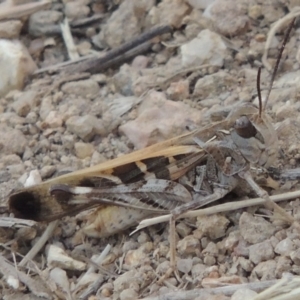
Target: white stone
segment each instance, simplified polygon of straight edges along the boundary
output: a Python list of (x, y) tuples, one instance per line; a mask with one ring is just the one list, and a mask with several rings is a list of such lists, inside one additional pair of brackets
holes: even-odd
[(70, 284), (67, 276), (66, 271), (63, 270), (59, 268), (55, 268), (51, 270), (49, 274), (51, 279), (64, 291), (66, 295), (70, 294)]
[(54, 245), (50, 245), (47, 252), (47, 262), (48, 266), (53, 267), (57, 267), (63, 269), (84, 271), (86, 268), (86, 264), (82, 262), (69, 257), (65, 251), (59, 247)]
[(9, 39), (18, 38), (23, 25), (23, 23), (19, 20), (7, 20), (9, 21), (4, 21), (0, 22), (0, 37), (5, 39)]
[(88, 157), (91, 157), (94, 151), (94, 149), (93, 145), (89, 143), (78, 142), (74, 145), (76, 156), (81, 159), (84, 159)]
[(210, 25), (214, 30), (222, 35), (232, 37), (247, 32), (250, 22), (249, 18), (247, 15), (247, 5), (244, 5), (243, 1), (229, 0), (216, 0), (204, 10), (203, 16), (209, 20), (210, 20)]
[(38, 184), (42, 182), (42, 179), (40, 174), (38, 170), (35, 170), (31, 171), (24, 185), (24, 187), (28, 187)]
[(189, 42), (181, 46), (182, 62), (182, 66), (184, 67), (199, 66), (204, 64), (208, 64), (212, 66), (217, 66), (222, 67), (226, 53), (227, 46), (222, 39), (221, 36), (213, 32), (208, 29), (204, 29), (206, 30), (201, 31), (198, 36)]
[(296, 246), (290, 238), (286, 238), (278, 243), (274, 249), (275, 253), (279, 254), (283, 256), (289, 256), (292, 251), (296, 249)]
[(93, 99), (99, 94), (100, 88), (98, 84), (95, 80), (89, 79), (85, 80), (75, 81), (68, 82), (63, 85), (61, 89), (64, 93), (68, 94), (72, 94), (77, 96), (81, 96), (89, 99)]
[(231, 300), (237, 300), (241, 299), (246, 300), (250, 300), (254, 298), (258, 294), (254, 291), (249, 289), (239, 289), (232, 295)]
[(36, 65), (29, 54), (27, 50), (22, 43), (16, 40), (11, 41), (11, 40), (0, 39), (0, 58), (1, 56), (0, 65), (1, 74), (0, 87), (0, 96), (4, 96), (10, 91), (14, 89), (22, 89), (24, 85), (26, 78), (30, 75), (37, 69)]
[(69, 118), (66, 122), (67, 129), (71, 132), (77, 135), (82, 139), (85, 141), (89, 141), (94, 137), (95, 133), (94, 126), (97, 122), (97, 118), (94, 116), (88, 115), (84, 115), (86, 116), (73, 116)]
[(49, 128), (54, 128), (61, 127), (63, 123), (63, 121), (61, 117), (57, 111), (50, 111), (48, 115), (45, 120), (45, 124), (46, 128), (51, 127)]
[[(27, 145), (27, 139), (23, 133), (20, 130), (11, 128), (12, 127), (0, 123), (0, 142), (1, 154), (17, 154), (22, 155), (24, 152)], [(12, 120), (13, 116), (9, 119)], [(4, 115), (3, 113), (2, 116)]]
[(193, 8), (198, 9), (204, 9), (206, 8), (214, 2), (216, 0), (187, 0), (187, 1)]
[(20, 283), (18, 279), (11, 275), (9, 275), (6, 280), (7, 284), (11, 287), (16, 290), (20, 287)]

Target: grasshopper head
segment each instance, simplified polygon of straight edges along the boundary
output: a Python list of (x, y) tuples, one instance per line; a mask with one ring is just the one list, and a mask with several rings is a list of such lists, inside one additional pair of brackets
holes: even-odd
[(260, 166), (267, 168), (276, 162), (279, 148), (277, 134), (268, 115), (264, 113), (260, 114), (260, 110), (252, 105), (245, 105), (241, 107), (233, 114), (229, 117), (234, 117), (235, 122), (231, 132), (232, 140), (246, 160), (252, 164), (257, 164)]

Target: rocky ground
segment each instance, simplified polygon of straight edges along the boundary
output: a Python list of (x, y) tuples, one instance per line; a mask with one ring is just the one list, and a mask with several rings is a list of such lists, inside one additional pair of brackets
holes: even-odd
[[(133, 0), (115, 1), (54, 1), (32, 12), (27, 5), (25, 15), (14, 14), (9, 22), (0, 13), (0, 48), (2, 60), (6, 63), (2, 68), (3, 83), (0, 87), (0, 146), (0, 182), (2, 217), (7, 217), (7, 195), (32, 181), (36, 183), (64, 173), (95, 165), (180, 134), (225, 118), (229, 111), (246, 102), (257, 102), (256, 78), (258, 67), (262, 66), (262, 91), (264, 96), (270, 81), (268, 68), (273, 69), (283, 36), (292, 14), (300, 15), (300, 1), (219, 0), (211, 1), (180, 0), (146, 1)], [(84, 236), (82, 230), (87, 216), (67, 217), (60, 221), (48, 242), (26, 267), (18, 266), (19, 274), (14, 269), (39, 239), (47, 226), (41, 223), (28, 227), (0, 227), (0, 268), (2, 289), (0, 294), (3, 299), (96, 299), (217, 299), (253, 299), (264, 288), (287, 274), (291, 276), (300, 274), (300, 232), (269, 217), (266, 209), (257, 206), (229, 212), (178, 221), (176, 228), (178, 235), (177, 247), (179, 278), (171, 277), (159, 284), (159, 280), (169, 267), (168, 227), (161, 223), (129, 236), (130, 230), (110, 237), (99, 239)], [(280, 152), (277, 169), (299, 168), (300, 108), (298, 85), (300, 81), (299, 21), (297, 21), (284, 51), (282, 61), (267, 107), (279, 137)], [(108, 67), (96, 68), (93, 59), (138, 37), (159, 25), (170, 25), (173, 30), (156, 36), (126, 58), (122, 52), (121, 59)], [(12, 45), (3, 39), (16, 39), (22, 42), (28, 51), (20, 50), (26, 59), (17, 62), (18, 73), (12, 72), (9, 55)], [(62, 38), (60, 24), (65, 17), (69, 18), (71, 35), (76, 47)], [(272, 194), (297, 189), (297, 181), (280, 182), (278, 190), (268, 190)], [(299, 215), (300, 203), (298, 199), (280, 204), (295, 216)], [(245, 284), (241, 291), (217, 289), (234, 283)], [(92, 63), (76, 65), (80, 57), (88, 57)], [(16, 7), (5, 6), (10, 12)], [(262, 299), (272, 299), (270, 295)]]

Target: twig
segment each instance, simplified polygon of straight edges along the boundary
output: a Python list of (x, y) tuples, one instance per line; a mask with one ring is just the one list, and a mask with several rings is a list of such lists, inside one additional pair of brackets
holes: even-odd
[[(89, 268), (86, 272), (78, 281), (76, 285), (72, 290), (72, 294), (74, 295), (78, 289), (82, 288), (81, 286), (86, 277), (91, 273), (94, 273), (97, 268), (101, 264), (104, 259), (108, 254), (112, 247), (108, 244), (99, 256), (95, 255), (91, 258), (92, 263)], [(98, 280), (97, 280), (89, 285), (82, 293), (79, 298), (83, 300), (88, 299), (91, 294), (96, 292), (99, 289), (103, 282), (103, 277), (99, 276)]]
[(209, 288), (197, 289), (185, 291), (177, 291), (169, 293), (162, 295), (152, 297), (148, 297), (138, 300), (192, 300), (202, 296), (208, 299), (208, 295), (215, 295), (222, 294), (227, 296), (231, 296), (236, 290), (243, 289), (247, 288), (256, 291), (261, 291), (277, 283), (279, 280), (269, 280), (271, 281), (254, 282), (242, 284), (238, 284), (215, 288)]
[[(97, 67), (97, 72), (94, 73), (105, 71), (103, 70), (110, 68), (119, 65), (141, 54), (146, 52), (152, 47), (152, 43), (151, 42), (147, 42), (143, 44), (130, 51), (123, 55), (107, 61), (108, 62), (103, 62), (102, 64)], [(75, 67), (74, 73), (75, 72), (82, 72), (76, 70), (77, 68)], [(90, 71), (92, 73), (93, 73), (91, 69)]]
[(299, 299), (300, 297), (300, 290), (299, 286), (300, 282), (300, 277), (298, 276), (293, 276), (289, 273), (288, 276), (286, 276), (279, 280), (273, 285), (267, 289), (255, 296), (253, 300), (262, 300), (266, 299), (273, 300), (288, 300)]
[[(78, 32), (80, 32), (81, 27), (86, 26), (93, 23), (98, 21), (105, 17), (102, 14), (100, 15), (94, 15), (94, 16), (74, 21), (69, 24), (70, 26), (70, 32), (74, 35), (78, 34)], [(44, 36), (60, 36), (62, 32), (61, 28), (59, 24), (45, 24), (39, 28), (38, 29), (39, 34), (43, 35)], [(1, 5), (0, 8), (1, 10)]]
[(268, 51), (270, 47), (272, 40), (278, 30), (283, 26), (290, 22), (291, 20), (300, 15), (300, 7), (294, 7), (292, 11), (288, 14), (274, 23), (270, 31), (269, 31), (267, 39), (265, 44), (264, 53), (262, 57), (262, 62), (266, 69), (270, 71), (272, 68), (271, 64), (269, 63), (267, 59)]
[[(151, 42), (146, 42), (125, 54), (121, 56), (103, 63), (101, 67), (100, 66), (98, 72), (102, 71), (108, 68), (110, 68), (116, 65), (119, 65), (124, 62), (131, 59), (136, 56), (143, 53), (148, 51), (151, 48), (152, 44)], [(72, 67), (71, 66), (78, 62), (82, 62), (82, 64), (90, 64), (90, 60), (96, 58), (94, 57), (99, 57), (94, 55), (90, 55), (82, 57), (81, 57), (77, 60), (64, 62), (53, 66), (43, 68), (36, 71), (35, 71), (33, 75), (37, 75), (48, 71), (56, 71), (59, 69), (67, 69), (69, 70), (65, 72), (72, 73), (70, 74), (78, 73), (76, 66)], [(77, 74), (78, 76), (83, 73), (79, 73), (81, 74)], [(90, 75), (89, 73), (85, 73), (86, 74)], [(70, 66), (70, 68), (67, 67)]]
[(66, 17), (63, 22), (60, 25), (61, 30), (63, 38), (64, 41), (68, 52), (69, 57), (71, 60), (75, 60), (79, 58), (79, 55), (76, 48), (70, 29), (69, 23)]
[(103, 278), (99, 277), (99, 279), (95, 281), (92, 285), (90, 285), (86, 291), (79, 297), (80, 300), (84, 300), (88, 299), (90, 295), (98, 291), (101, 286), (103, 282)]
[(153, 28), (147, 32), (144, 33), (138, 37), (128, 42), (121, 45), (121, 46), (111, 50), (107, 53), (104, 57), (95, 59), (90, 62), (90, 66), (85, 65), (81, 67), (79, 65), (77, 71), (79, 72), (88, 71), (92, 73), (96, 73), (98, 72), (98, 68), (109, 60), (111, 60), (140, 45), (146, 42), (159, 35), (172, 32), (172, 30), (171, 26), (167, 25), (161, 25), (163, 26), (158, 26)]
[(105, 17), (105, 15), (103, 14), (95, 14), (93, 16), (81, 19), (75, 20), (70, 23), (71, 28), (83, 27), (84, 26), (90, 25), (98, 21), (99, 21)]
[(58, 223), (58, 220), (57, 220), (48, 224), (47, 228), (46, 229), (43, 234), (38, 241), (31, 249), (27, 254), (22, 260), (19, 264), (20, 268), (22, 266), (25, 266), (27, 262), (32, 260), (40, 250), (45, 244), (52, 235), (52, 234), (56, 227)]
[(46, 9), (52, 2), (51, 0), (44, 0), (44, 1), (28, 3), (23, 5), (13, 6), (9, 6), (1, 5), (0, 8), (0, 21), (2, 20), (15, 19), (30, 15), (40, 10)]
[[(223, 204), (203, 209), (196, 210), (187, 212), (180, 216), (180, 218), (196, 217), (198, 216), (209, 215), (217, 213), (235, 210), (252, 206), (264, 204), (265, 200), (261, 198), (253, 198), (255, 199), (242, 200)], [(146, 227), (156, 224), (169, 221), (171, 216), (170, 214), (161, 216), (141, 221), (137, 227), (131, 234), (133, 234), (139, 230)], [(270, 196), (271, 200), (276, 202), (288, 200), (300, 197), (300, 190), (292, 192), (284, 193), (278, 195)]]
[(75, 286), (72, 291), (72, 292), (78, 288), (81, 284), (82, 282), (88, 274), (95, 272), (96, 268), (94, 265), (95, 264), (97, 265), (101, 264), (104, 259), (108, 254), (111, 249), (111, 245), (108, 244), (105, 248), (100, 255), (94, 255), (91, 259), (94, 264), (92, 264), (90, 266), (84, 275), (80, 278)]
[(53, 66), (50, 66), (39, 69), (34, 72), (33, 75), (37, 75), (48, 71), (57, 71), (60, 69), (66, 68), (71, 65), (91, 59), (94, 59), (95, 57), (99, 57), (100, 53), (99, 55), (91, 54), (92, 55), (88, 55), (78, 58), (77, 60), (71, 61), (67, 61), (60, 63), (57, 64)]
[(29, 226), (30, 227), (34, 226), (36, 223), (35, 221), (22, 219), (15, 218), (9, 217), (1, 217), (0, 220), (0, 227), (11, 227), (20, 228)]
[[(34, 75), (47, 71), (54, 70), (64, 69), (67, 73), (82, 72), (97, 73), (106, 68), (110, 65), (112, 60), (116, 59), (125, 60), (120, 57), (125, 56), (124, 53), (129, 51), (139, 46), (143, 47), (139, 49), (148, 49), (150, 44), (141, 45), (146, 42), (159, 35), (167, 33), (172, 32), (171, 26), (162, 25), (154, 28), (129, 42), (125, 43), (119, 47), (118, 47), (107, 52), (106, 55), (100, 57), (100, 55), (94, 55), (86, 57), (82, 57), (78, 59), (71, 62), (65, 62), (57, 65), (35, 71)], [(113, 64), (114, 64), (119, 60), (115, 60)]]
[(39, 297), (43, 297), (47, 299), (52, 299), (52, 298), (46, 288), (39, 282), (31, 278), (26, 274), (22, 271), (18, 270), (13, 266), (1, 255), (0, 256), (0, 272), (6, 277), (11, 276), (15, 278), (20, 280), (22, 283), (26, 285), (33, 294)]

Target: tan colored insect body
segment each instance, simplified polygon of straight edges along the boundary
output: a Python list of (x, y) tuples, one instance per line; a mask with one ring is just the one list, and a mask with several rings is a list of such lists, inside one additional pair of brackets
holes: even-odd
[[(276, 133), (267, 117), (263, 116), (258, 121), (258, 109), (249, 104), (238, 108), (229, 115), (227, 119), (208, 127), (166, 141), (98, 165), (49, 180), (39, 185), (23, 189), (10, 196), (10, 209), (17, 217), (41, 221), (50, 221), (68, 215), (72, 215), (95, 206), (97, 210), (91, 213), (85, 232), (89, 235), (102, 237), (109, 235), (131, 226), (140, 220), (153, 214), (166, 213), (182, 204), (191, 202), (196, 193), (191, 187), (193, 183), (188, 186), (177, 183), (180, 178), (200, 164), (206, 165), (208, 157), (212, 157), (221, 174), (232, 181), (240, 170), (249, 169), (250, 164), (256, 164), (266, 167), (272, 164), (277, 152)], [(112, 188), (126, 186), (136, 190), (136, 194), (143, 198), (149, 191), (143, 193), (136, 183), (144, 183), (153, 179), (154, 189), (152, 193), (159, 201), (165, 203), (158, 209), (153, 204), (145, 205), (138, 198), (134, 204), (126, 202), (122, 206), (107, 195), (113, 193)], [(234, 125), (241, 116), (247, 116), (257, 130), (257, 137), (241, 138), (234, 129)], [(59, 186), (76, 187), (85, 187), (97, 189), (95, 193), (96, 199), (92, 199), (85, 194), (81, 195), (81, 200), (76, 202), (69, 200), (76, 197), (67, 191), (53, 190)], [(171, 190), (169, 199), (165, 200), (166, 196), (166, 188), (160, 185), (166, 181), (171, 181), (184, 189), (183, 195), (177, 191)], [(204, 143), (215, 138), (201, 148), (194, 140), (199, 139)], [(231, 157), (230, 168), (225, 170), (226, 157)], [(227, 188), (226, 193), (235, 188), (235, 184)], [(127, 192), (128, 196), (132, 197), (133, 192)], [(101, 199), (108, 197), (107, 201)], [(209, 185), (215, 184), (208, 181)]]
[[(233, 110), (225, 120), (192, 132), (154, 145), (99, 165), (52, 179), (36, 186), (26, 188), (11, 195), (9, 199), (9, 208), (17, 217), (39, 221), (50, 221), (68, 215), (73, 215), (84, 210), (97, 207), (91, 216), (85, 233), (94, 236), (106, 236), (128, 227), (140, 220), (152, 214), (162, 214), (171, 212), (174, 219), (187, 210), (197, 208), (219, 199), (235, 189), (242, 193), (241, 188), (247, 185), (265, 200), (267, 204), (278, 211), (288, 222), (293, 223), (293, 218), (271, 201), (267, 193), (255, 182), (251, 173), (251, 167), (267, 168), (276, 162), (278, 150), (278, 142), (276, 132), (270, 120), (263, 110), (259, 87), (260, 75), (260, 69), (258, 75), (258, 91), (260, 105), (259, 109), (250, 104), (245, 104)], [(287, 33), (272, 77), (268, 95), (270, 93), (281, 55), (287, 39)], [(289, 30), (293, 27), (291, 23)]]

